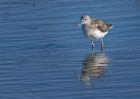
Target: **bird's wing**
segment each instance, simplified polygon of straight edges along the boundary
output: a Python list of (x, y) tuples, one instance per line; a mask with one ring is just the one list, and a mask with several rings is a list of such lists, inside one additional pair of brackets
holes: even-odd
[(90, 23), (95, 26), (102, 32), (107, 32), (108, 30), (112, 25), (113, 24), (109, 24), (97, 19), (94, 20)]

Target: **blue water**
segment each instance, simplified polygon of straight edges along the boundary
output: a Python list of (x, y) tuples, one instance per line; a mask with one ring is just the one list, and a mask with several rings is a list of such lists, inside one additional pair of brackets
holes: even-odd
[[(140, 7), (140, 0), (1, 0), (0, 3), (0, 99), (139, 99), (140, 95), (140, 67), (139, 63), (140, 59), (140, 43), (140, 15), (139, 11)], [(100, 51), (100, 42), (96, 41), (96, 48), (94, 54), (91, 54), (91, 48), (90, 41), (84, 37), (81, 31), (81, 28), (74, 28), (79, 22), (81, 16), (86, 14), (94, 18), (98, 18), (113, 24), (114, 28), (110, 30), (108, 34), (104, 39), (105, 48), (102, 54)]]

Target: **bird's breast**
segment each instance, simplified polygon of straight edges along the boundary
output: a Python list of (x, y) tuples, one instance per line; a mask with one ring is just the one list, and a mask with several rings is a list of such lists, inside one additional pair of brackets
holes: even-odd
[(91, 28), (85, 25), (83, 25), (82, 28), (83, 33), (86, 35), (90, 35), (94, 33), (95, 29), (93, 28)]

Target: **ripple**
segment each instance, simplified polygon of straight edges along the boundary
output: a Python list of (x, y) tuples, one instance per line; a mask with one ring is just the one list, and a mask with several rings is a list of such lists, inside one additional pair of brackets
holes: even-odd
[[(97, 0), (99, 1), (85, 0), (66, 0), (68, 1), (60, 0), (26, 0), (22, 1), (14, 0), (0, 0), (0, 35), (0, 89), (1, 87), (0, 96), (3, 99), (23, 99), (27, 98), (32, 99), (45, 99), (46, 97), (50, 99), (74, 99), (78, 98), (83, 99), (90, 99), (94, 98), (99, 99), (103, 98), (106, 99), (111, 99), (115, 97), (120, 98), (134, 99), (139, 99), (140, 84), (139, 73), (139, 60), (140, 56), (139, 49), (139, 36), (140, 21), (139, 4), (138, 0), (129, 1), (131, 0), (114, 1), (110, 0), (105, 1)], [(86, 54), (91, 52), (90, 41), (87, 40), (81, 32), (81, 29), (76, 29), (74, 28), (79, 21), (80, 16), (87, 14), (94, 18), (98, 18), (113, 24), (114, 27), (104, 39), (105, 45), (104, 53), (99, 53), (100, 42), (97, 41), (96, 46), (96, 54), (92, 55)]]

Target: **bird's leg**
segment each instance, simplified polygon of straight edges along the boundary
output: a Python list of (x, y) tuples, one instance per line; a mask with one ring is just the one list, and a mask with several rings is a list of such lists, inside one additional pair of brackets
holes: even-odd
[(94, 46), (94, 41), (92, 40), (91, 42), (92, 46), (92, 50), (94, 50), (95, 44)]
[(103, 51), (103, 45), (104, 47), (103, 42), (102, 38), (101, 37), (101, 51)]

